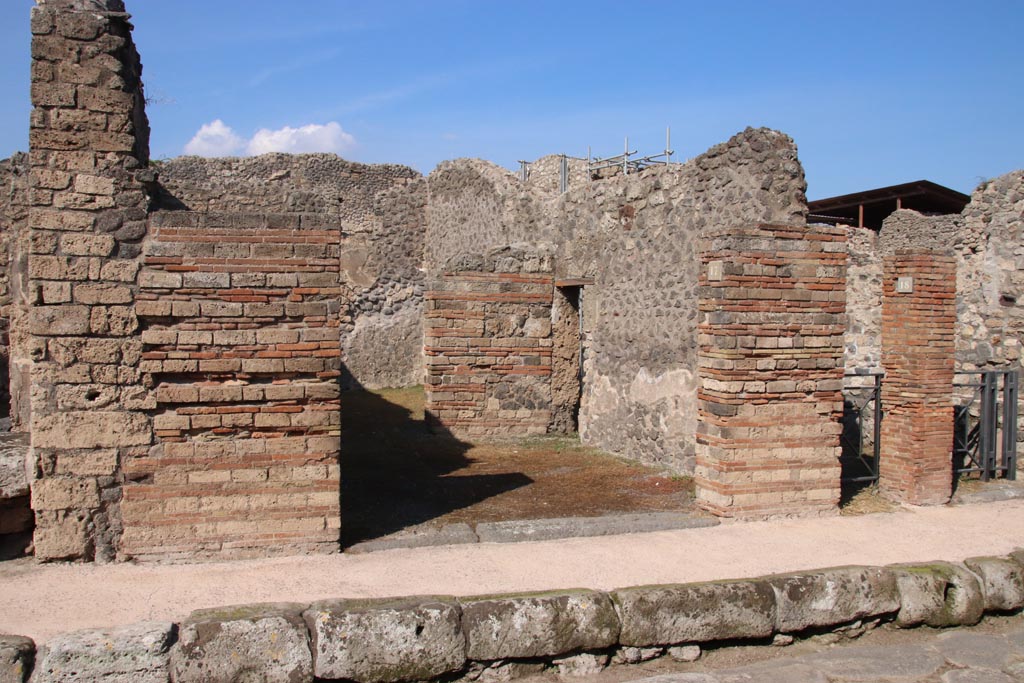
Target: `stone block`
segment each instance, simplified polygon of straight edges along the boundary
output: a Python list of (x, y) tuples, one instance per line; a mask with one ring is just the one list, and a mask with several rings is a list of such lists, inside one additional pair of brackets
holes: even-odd
[(0, 634), (0, 683), (25, 683), (31, 670), (35, 655), (35, 643), (29, 638), (20, 636)]
[(467, 658), (474, 660), (493, 660), (509, 658), (526, 658), (559, 655), (577, 650), (602, 649), (617, 643), (620, 627), (618, 617), (607, 594), (583, 590), (558, 593), (487, 597), (461, 600), (463, 628), (467, 638)]
[(32, 502), (34, 510), (73, 510), (98, 508), (100, 504), (99, 490), (95, 480), (91, 478), (61, 477), (52, 476), (32, 482)]
[(170, 666), (175, 683), (211, 683), (256, 680), (271, 683), (303, 683), (313, 681), (313, 667), (307, 629), (301, 615), (304, 605), (282, 603), (251, 605), (193, 612), (180, 627), (178, 641), (171, 653)]
[(150, 422), (144, 414), (134, 412), (74, 411), (34, 417), (32, 429), (33, 446), (37, 448), (112, 448), (130, 446), (150, 445), (152, 438)]
[(74, 299), (75, 303), (92, 305), (99, 304), (124, 304), (133, 302), (133, 294), (130, 288), (124, 285), (102, 284), (81, 284), (74, 287)]
[(27, 495), (29, 491), (28, 475), (26, 465), (26, 455), (29, 447), (26, 439), (19, 439), (15, 436), (0, 434), (0, 499), (16, 498)]
[(342, 678), (368, 683), (427, 680), (462, 668), (466, 660), (466, 642), (461, 629), (459, 607), (451, 598), (422, 597), (391, 600), (347, 600), (316, 603), (303, 614), (311, 634), (315, 677), (335, 679)]
[(612, 595), (622, 626), (619, 642), (623, 645), (638, 647), (684, 643), (698, 643), (726, 639), (763, 638), (772, 635), (775, 619), (775, 594), (767, 582), (759, 580), (719, 582), (627, 588), (615, 591)]
[(88, 534), (87, 516), (80, 512), (37, 515), (37, 524), (33, 537), (36, 560), (43, 561), (72, 560), (88, 557), (91, 552), (91, 544)]
[(31, 334), (41, 336), (72, 336), (88, 334), (90, 327), (90, 310), (87, 306), (65, 305), (58, 306), (36, 306), (31, 309), (29, 330)]
[(1024, 607), (1024, 569), (1011, 559), (999, 557), (976, 557), (965, 560), (964, 564), (980, 578), (985, 601), (985, 609), (993, 611), (1010, 611)]
[(976, 624), (981, 618), (985, 607), (985, 599), (980, 581), (976, 575), (960, 565), (941, 562), (919, 565), (899, 565), (890, 568), (896, 578), (901, 606), (896, 616), (896, 624), (902, 628), (924, 624), (935, 627)]
[(77, 256), (96, 256), (105, 257), (111, 255), (116, 245), (114, 238), (109, 235), (103, 234), (69, 233), (61, 236), (60, 241), (62, 253), (66, 255)]
[(57, 636), (39, 649), (32, 683), (68, 683), (74, 681), (102, 681), (106, 683), (167, 683), (169, 675), (168, 670), (169, 647), (173, 639), (174, 625), (167, 622), (144, 622), (111, 629), (78, 631)]
[(768, 580), (775, 592), (777, 607), (777, 631), (784, 633), (795, 633), (809, 628), (844, 624), (858, 619), (897, 613), (900, 608), (899, 596), (894, 573), (884, 568), (841, 567), (810, 572), (772, 577)]

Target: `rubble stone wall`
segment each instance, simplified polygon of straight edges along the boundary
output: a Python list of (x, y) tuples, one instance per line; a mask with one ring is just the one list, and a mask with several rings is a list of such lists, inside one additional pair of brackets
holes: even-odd
[(160, 212), (153, 214), (139, 279), (140, 291), (136, 308), (143, 325), (141, 370), (153, 386), (156, 406), (151, 412), (156, 443), (152, 450), (124, 460), (122, 555), (126, 557), (210, 554), (243, 555), (260, 549), (263, 554), (304, 551), (337, 551), (339, 522), (340, 364), (338, 251), (340, 242), (339, 219), (321, 215)]
[(641, 173), (571, 184), (568, 193), (558, 195), (552, 182), (521, 183), (513, 173), (474, 159), (442, 163), (427, 179), (429, 191), (424, 268), (431, 273), (461, 254), (483, 253), (500, 245), (544, 241), (556, 245), (554, 269), (557, 278), (585, 278), (593, 283), (583, 287), (584, 373), (579, 429), (583, 441), (639, 461), (683, 472), (693, 471), (696, 427), (696, 292), (698, 269), (696, 242), (707, 228), (762, 221), (802, 224), (806, 218), (805, 182), (792, 139), (774, 131), (750, 128), (686, 164), (652, 168)]

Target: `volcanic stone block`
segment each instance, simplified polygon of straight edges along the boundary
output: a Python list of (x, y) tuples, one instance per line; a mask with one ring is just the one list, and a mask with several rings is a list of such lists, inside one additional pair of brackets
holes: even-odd
[(996, 557), (977, 557), (965, 559), (965, 565), (980, 578), (985, 600), (985, 610), (1009, 611), (1024, 607), (1024, 569), (1011, 559)]
[(467, 640), (467, 657), (473, 660), (493, 660), (509, 658), (526, 658), (558, 655), (577, 650), (601, 649), (616, 644), (621, 626), (612, 603), (607, 594), (593, 591), (572, 591), (561, 593), (478, 598), (460, 601), (462, 606), (462, 622)]
[(935, 627), (944, 627), (960, 625), (972, 625), (979, 622), (984, 612), (985, 600), (981, 584), (977, 576), (962, 566), (949, 563), (937, 562), (924, 565), (901, 565), (890, 568), (896, 578), (901, 606), (896, 618), (896, 625), (905, 627), (925, 624)]
[(173, 638), (174, 625), (168, 622), (143, 622), (113, 629), (76, 631), (58, 636), (39, 649), (36, 666), (32, 679), (34, 683), (64, 683), (72, 681), (103, 681), (107, 683), (167, 683), (169, 674), (168, 667), (169, 648)]
[(149, 422), (144, 414), (132, 412), (79, 411), (58, 413), (36, 418), (33, 424), (32, 439), (34, 448), (112, 448), (122, 446), (150, 445), (152, 438)]
[(775, 591), (778, 610), (777, 630), (783, 633), (795, 633), (808, 628), (841, 624), (863, 618), (895, 613), (901, 608), (894, 574), (885, 568), (841, 567), (807, 573), (777, 576), (767, 579)]
[(337, 679), (342, 678), (368, 683), (387, 683), (430, 679), (462, 668), (466, 660), (466, 641), (461, 629), (459, 605), (451, 598), (435, 597), (413, 597), (390, 600), (345, 600), (316, 603), (303, 614), (311, 634), (315, 677)]
[(35, 643), (29, 638), (18, 636), (0, 634), (0, 683), (24, 683), (28, 679), (35, 653)]
[(612, 594), (622, 625), (619, 641), (621, 645), (632, 646), (670, 645), (680, 643), (696, 643), (727, 639), (762, 638), (772, 634), (775, 620), (775, 594), (768, 582), (754, 580), (627, 588), (616, 591)]
[(313, 680), (313, 669), (307, 629), (301, 617), (304, 605), (282, 603), (253, 605), (196, 611), (180, 626), (179, 639), (171, 654), (171, 670), (175, 683), (211, 683), (247, 680), (257, 680), (269, 683), (301, 683)]

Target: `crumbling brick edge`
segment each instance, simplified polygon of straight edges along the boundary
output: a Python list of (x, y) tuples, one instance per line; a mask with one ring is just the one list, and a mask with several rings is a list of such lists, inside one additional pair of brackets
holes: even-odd
[(835, 630), (854, 636), (884, 621), (902, 628), (923, 625), (946, 627), (977, 624), (986, 613), (1007, 613), (1024, 609), (1024, 549), (1006, 556), (970, 558), (961, 563), (937, 562), (872, 567), (848, 566), (738, 580), (633, 587), (604, 592), (582, 589), (521, 594), (467, 597), (429, 596), (247, 605), (193, 612), (183, 623), (144, 622), (122, 627), (66, 633), (38, 648), (27, 638), (0, 635), (0, 681), (62, 681), (62, 672), (76, 671), (79, 682), (129, 674), (160, 681), (229, 681), (246, 672), (265, 680), (346, 679), (370, 683), (459, 678), (474, 680), (486, 672), (512, 677), (554, 666), (562, 673), (615, 663), (636, 663), (663, 655), (692, 661), (704, 646), (790, 642), (792, 638)]

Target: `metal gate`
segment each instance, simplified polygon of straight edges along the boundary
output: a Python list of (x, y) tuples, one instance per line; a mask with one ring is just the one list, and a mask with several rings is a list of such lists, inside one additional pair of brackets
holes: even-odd
[(989, 370), (985, 371), (957, 373), (964, 380), (953, 383), (959, 399), (954, 411), (955, 421), (953, 459), (954, 474), (979, 474), (982, 482), (1000, 476), (1010, 480), (1016, 479), (1016, 462), (1018, 395), (1018, 373), (1014, 370)]
[(881, 390), (883, 373), (851, 373), (845, 375), (843, 427), (841, 438), (841, 478), (843, 483), (876, 483), (879, 476), (880, 435), (882, 416)]

